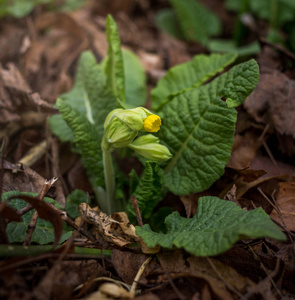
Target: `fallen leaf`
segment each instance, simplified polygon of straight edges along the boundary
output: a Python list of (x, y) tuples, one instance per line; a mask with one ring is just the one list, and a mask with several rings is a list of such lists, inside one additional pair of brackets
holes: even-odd
[(274, 210), (273, 210), (270, 216), (277, 221), (282, 224), (282, 218), (287, 228), (291, 231), (295, 231), (295, 182), (281, 182), (279, 185), (280, 189), (278, 195), (276, 199), (276, 203), (281, 214), (281, 217), (280, 215), (275, 208)]
[(17, 212), (17, 211), (12, 208), (8, 206), (7, 206), (6, 202), (2, 202), (1, 204), (0, 202), (0, 217), (1, 217), (8, 220), (8, 222), (13, 222), (11, 221), (19, 222), (21, 221), (21, 217), (20, 216)]
[(27, 191), (37, 193), (39, 193), (43, 186), (45, 181), (45, 179), (35, 171), (30, 168), (23, 165), (15, 164), (11, 163), (7, 161), (4, 161), (4, 169), (3, 188), (3, 192), (14, 191)]
[(156, 253), (160, 251), (160, 247), (151, 248), (147, 247), (140, 237), (139, 238), (135, 232), (135, 228), (129, 221), (127, 214), (124, 212), (120, 213), (116, 213), (110, 216), (103, 212), (98, 209), (93, 209), (89, 207), (86, 203), (82, 203), (79, 205), (79, 209), (82, 219), (85, 215), (85, 222), (92, 224), (96, 229), (98, 234), (102, 236), (107, 242), (122, 247), (135, 243), (139, 243), (143, 252), (146, 253)]
[(20, 120), (19, 114), (23, 113), (25, 111), (32, 111), (51, 113), (56, 113), (57, 109), (47, 102), (41, 99), (38, 93), (34, 93), (29, 86), (25, 80), (20, 72), (14, 64), (11, 63), (7, 64), (7, 69), (4, 69), (0, 64), (0, 97), (1, 95), (0, 109), (1, 115), (3, 112), (3, 117), (1, 118), (0, 123), (5, 124), (11, 121)]
[[(128, 284), (131, 285), (141, 265), (145, 262), (148, 257), (147, 255), (140, 253), (136, 253), (128, 251), (122, 251), (117, 249), (113, 249), (112, 252), (111, 259), (115, 269), (118, 274), (123, 281)], [(156, 267), (157, 269), (157, 265), (154, 260), (146, 267), (146, 268), (141, 278), (145, 278), (153, 270), (154, 272)]]
[(275, 131), (281, 135), (286, 135), (295, 138), (295, 134), (294, 130), (295, 124), (295, 103), (293, 100), (295, 97), (295, 81), (290, 79), (282, 73), (276, 70), (264, 68), (261, 70), (259, 82), (257, 86), (244, 103), (244, 106), (249, 114), (259, 123), (270, 124), (275, 130)]
[(234, 168), (232, 169), (239, 170), (244, 169), (249, 167), (254, 159), (256, 155), (257, 151), (258, 151), (262, 144), (262, 141), (259, 141), (259, 136), (251, 131), (247, 131), (244, 135), (239, 135), (238, 133), (235, 137), (233, 146), (231, 156), (228, 163), (227, 162), (227, 167)]
[[(181, 251), (176, 251), (172, 252), (169, 252), (157, 254), (160, 263), (164, 270), (170, 273), (170, 276), (173, 277), (173, 274), (186, 274), (204, 280), (209, 284), (210, 288), (215, 296), (213, 299), (217, 298), (227, 300), (235, 298), (228, 288), (229, 287), (243, 294), (250, 288), (254, 286), (254, 283), (249, 278), (241, 276), (233, 268), (218, 261), (216, 259), (210, 258), (211, 264), (207, 258), (203, 258), (192, 256), (185, 258)], [(219, 274), (222, 274), (220, 278)], [(214, 270), (212, 267), (213, 264)]]

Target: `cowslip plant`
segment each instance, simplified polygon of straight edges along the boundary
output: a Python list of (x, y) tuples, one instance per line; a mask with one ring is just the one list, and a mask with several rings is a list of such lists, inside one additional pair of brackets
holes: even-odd
[[(81, 154), (81, 159), (86, 169), (100, 208), (109, 214), (122, 209), (126, 211), (131, 221), (136, 222), (135, 214), (130, 201), (120, 202), (119, 197), (124, 198), (122, 183), (126, 181), (112, 157), (113, 151), (126, 147), (136, 152), (145, 167), (140, 179), (134, 171), (129, 174), (129, 195), (135, 195), (138, 201), (138, 207), (145, 221), (153, 218), (153, 211), (167, 191), (180, 195), (200, 192), (210, 187), (223, 173), (231, 152), (237, 115), (235, 108), (243, 103), (245, 99), (254, 89), (259, 79), (259, 71), (257, 63), (253, 59), (236, 65), (221, 75), (225, 68), (234, 63), (237, 55), (233, 53), (225, 54), (197, 55), (190, 62), (171, 68), (151, 92), (152, 112), (141, 106), (145, 99), (135, 97), (132, 91), (137, 91), (137, 95), (144, 95), (143, 88), (143, 72), (135, 55), (124, 56), (120, 46), (120, 41), (116, 24), (111, 16), (107, 17), (106, 32), (109, 45), (108, 56), (100, 65), (89, 51), (82, 53), (78, 66), (75, 84), (72, 90), (58, 98), (57, 105), (61, 115), (54, 116), (49, 120), (52, 131), (64, 141), (71, 142), (75, 151)], [(183, 219), (175, 212), (166, 218), (167, 234), (153, 232), (148, 225), (137, 229), (137, 234), (150, 246), (160, 245), (167, 248), (178, 247), (197, 255), (214, 255), (227, 250), (240, 238), (266, 236), (283, 240), (284, 235), (261, 209), (247, 212), (242, 211), (236, 204), (214, 197), (200, 198), (198, 214), (191, 219)], [(141, 80), (132, 82), (126, 70), (130, 70), (132, 64), (133, 77)]]
[(150, 134), (139, 137), (134, 141), (140, 131), (147, 132), (156, 132), (160, 131), (161, 121), (160, 117), (151, 113), (148, 109), (141, 107), (131, 109), (116, 109), (109, 113), (104, 124), (104, 134), (102, 140), (101, 146), (103, 153), (103, 159), (104, 175), (106, 190), (106, 194), (107, 212), (110, 213), (121, 209), (118, 202), (115, 198), (115, 182), (112, 159), (111, 153), (117, 148), (129, 147), (139, 153), (143, 156), (155, 161), (163, 162), (172, 157), (167, 147), (159, 144), (159, 139)]

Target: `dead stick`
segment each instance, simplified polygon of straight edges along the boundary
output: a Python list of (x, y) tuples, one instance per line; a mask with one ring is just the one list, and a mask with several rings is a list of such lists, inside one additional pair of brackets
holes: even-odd
[[(59, 146), (56, 138), (53, 138), (51, 143), (52, 163), (52, 173), (54, 177), (57, 177), (62, 178), (59, 170)], [(65, 197), (63, 191), (62, 183), (62, 179), (56, 183), (56, 186), (57, 200), (62, 207), (64, 208), (65, 206), (65, 201), (66, 203)]]
[[(79, 229), (79, 226), (76, 225), (72, 219), (68, 217), (64, 211), (60, 210), (54, 206), (52, 206), (55, 210), (59, 212), (62, 217), (63, 220), (71, 227), (78, 231), (92, 242), (96, 244), (97, 244), (97, 240), (96, 240), (86, 231), (83, 228)], [(22, 215), (34, 209), (30, 204), (28, 205), (19, 211), (19, 214)]]
[(44, 140), (29, 150), (24, 157), (19, 160), (19, 163), (21, 163), (29, 167), (31, 166), (43, 156), (46, 152), (46, 147), (47, 143), (46, 140)]
[[(27, 229), (26, 233), (27, 233), (25, 240), (23, 244), (24, 246), (28, 246), (31, 244), (31, 240), (34, 230), (35, 230), (38, 218), (38, 214), (37, 210), (35, 210), (32, 217)], [(55, 178), (53, 178), (49, 181), (45, 181), (45, 182), (40, 193), (39, 194), (36, 198), (42, 202), (46, 194), (51, 187), (57, 179)]]
[(132, 195), (131, 198), (131, 203), (135, 212), (138, 224), (138, 225), (142, 227), (143, 225), (142, 217), (140, 212), (136, 196), (134, 195)]

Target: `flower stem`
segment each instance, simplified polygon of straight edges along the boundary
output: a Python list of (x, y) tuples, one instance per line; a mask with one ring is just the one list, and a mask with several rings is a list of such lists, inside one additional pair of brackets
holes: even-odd
[(110, 152), (103, 150), (103, 156), (104, 174), (106, 190), (106, 197), (107, 203), (106, 208), (107, 206), (106, 214), (110, 214), (114, 213), (116, 209), (115, 192), (115, 182), (113, 164), (112, 160), (112, 156)]

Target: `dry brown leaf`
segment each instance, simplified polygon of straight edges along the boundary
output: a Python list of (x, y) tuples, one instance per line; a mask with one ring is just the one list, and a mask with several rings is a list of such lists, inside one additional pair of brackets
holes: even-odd
[(43, 54), (45, 48), (45, 44), (39, 41), (32, 41), (28, 46), (28, 47), (25, 52), (24, 59), (24, 68), (27, 76), (28, 75), (32, 73), (35, 74), (40, 71), (41, 65), (42, 54)]
[[(172, 275), (177, 273), (190, 275), (204, 280), (209, 284), (210, 288), (215, 296), (215, 298), (227, 300), (234, 299), (233, 295), (229, 289), (235, 290), (239, 293), (243, 294), (250, 288), (254, 286), (254, 283), (248, 278), (240, 275), (232, 268), (210, 257), (211, 263), (207, 260), (209, 259), (192, 256), (186, 259), (184, 257), (181, 251), (161, 253), (157, 255), (157, 256), (163, 269), (170, 273), (171, 277), (173, 277)], [(213, 263), (215, 270), (211, 267)], [(219, 276), (221, 273), (221, 279)]]
[(106, 241), (117, 246), (122, 247), (135, 243), (139, 243), (143, 252), (146, 253), (156, 253), (160, 251), (160, 247), (148, 248), (142, 240), (142, 239), (138, 237), (135, 231), (135, 227), (130, 223), (128, 218), (125, 212), (116, 213), (110, 216), (103, 212), (97, 209), (93, 209), (89, 207), (86, 203), (81, 203), (79, 206), (79, 210), (83, 219), (85, 215), (85, 222), (92, 224), (97, 230), (97, 234), (101, 235)]
[(0, 111), (2, 118), (0, 119), (0, 123), (5, 124), (9, 122), (22, 119), (19, 116), (25, 111), (32, 111), (51, 113), (56, 113), (57, 109), (47, 102), (41, 99), (38, 93), (33, 93), (25, 80), (20, 72), (14, 64), (8, 64), (5, 70), (0, 64)]
[[(140, 266), (145, 262), (148, 257), (147, 255), (140, 253), (136, 253), (128, 251), (122, 251), (117, 249), (113, 249), (111, 257), (112, 262), (116, 271), (122, 280), (126, 283), (130, 285), (132, 284), (135, 277)], [(157, 265), (154, 259), (146, 268), (141, 278), (145, 278), (153, 269), (154, 272)]]
[(14, 191), (26, 191), (30, 192), (39, 193), (43, 186), (45, 181), (45, 179), (35, 171), (34, 171), (28, 167), (22, 165), (18, 165), (5, 161), (4, 164), (4, 171), (3, 188), (3, 192)]
[(237, 134), (235, 137), (231, 155), (229, 162), (227, 163), (227, 167), (234, 168), (232, 169), (239, 170), (244, 169), (249, 167), (255, 157), (257, 152), (261, 146), (263, 141), (259, 141), (259, 136), (256, 134), (249, 131), (248, 131), (244, 134), (246, 135), (241, 135)]
[(280, 209), (281, 217), (280, 215), (275, 209), (273, 210), (270, 216), (274, 219), (280, 223), (282, 223), (282, 218), (287, 228), (291, 231), (295, 231), (295, 182), (282, 182), (279, 184), (280, 188), (276, 201), (279, 211)]
[(100, 29), (95, 22), (92, 21), (92, 19), (87, 10), (80, 10), (72, 14), (73, 19), (79, 24), (91, 41), (91, 44), (97, 54), (102, 58), (104, 58), (107, 54), (108, 45), (105, 34), (104, 29)]
[(8, 220), (8, 222), (13, 222), (11, 221), (20, 222), (22, 221), (20, 216), (17, 212), (17, 211), (12, 208), (8, 206), (6, 202), (2, 202), (1, 204), (0, 202), (0, 217)]
[(294, 130), (295, 126), (295, 81), (290, 79), (282, 73), (276, 70), (263, 68), (261, 71), (259, 82), (255, 89), (245, 101), (244, 106), (249, 114), (259, 123), (270, 124), (280, 135), (287, 135), (295, 138), (295, 134)]

